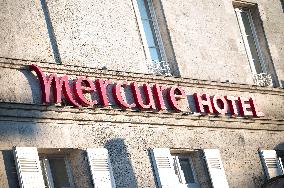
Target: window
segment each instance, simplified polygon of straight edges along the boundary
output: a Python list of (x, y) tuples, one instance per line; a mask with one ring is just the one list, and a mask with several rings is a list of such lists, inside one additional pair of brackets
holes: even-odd
[(266, 71), (266, 67), (265, 67), (263, 58), (261, 50), (259, 44), (258, 39), (253, 21), (252, 15), (250, 9), (244, 9), (236, 8), (235, 10), (238, 18), (240, 27), (242, 34), (248, 57), (251, 64), (253, 73), (258, 74), (262, 73)]
[(275, 73), (267, 43), (262, 25), (259, 14), (258, 9), (256, 4), (244, 2), (237, 1), (233, 3), (235, 8), (235, 12), (238, 20), (240, 30), (244, 44), (247, 55), (249, 61), (255, 84), (262, 86), (273, 86), (273, 79), (275, 79)]
[(137, 2), (143, 27), (145, 36), (146, 37), (147, 45), (149, 51), (151, 60), (156, 61), (160, 61), (162, 60), (161, 51), (158, 42), (158, 38), (159, 38), (158, 34), (157, 23), (154, 14), (153, 5), (151, 0), (137, 0)]
[[(220, 153), (218, 149), (207, 149), (190, 151), (186, 150), (171, 150), (168, 148), (155, 148), (150, 151), (153, 168), (155, 175), (156, 182), (159, 188), (168, 187), (193, 188), (199, 187), (197, 177), (209, 178), (201, 169), (203, 169), (200, 164), (196, 165), (196, 163), (200, 162), (199, 151), (203, 151), (203, 155), (207, 165), (207, 170), (208, 170), (212, 186), (212, 187), (217, 188), (229, 188), (228, 183), (226, 177), (224, 168), (222, 164), (221, 157)], [(193, 161), (198, 168), (195, 168), (199, 170), (197, 174), (195, 173), (192, 160)], [(176, 153), (171, 155), (171, 151)]]
[(179, 182), (182, 184), (186, 184), (188, 187), (193, 188), (197, 188), (198, 186), (197, 180), (196, 177), (193, 166), (192, 160), (190, 156), (188, 155), (172, 155), (173, 157), (175, 173), (178, 177)]
[(149, 67), (152, 72), (155, 73), (166, 75), (171, 75), (169, 66), (168, 66), (165, 54), (165, 51), (163, 43), (155, 12), (154, 7), (152, 0), (133, 0), (134, 2), (134, 7), (136, 10), (137, 19), (140, 31), (141, 37), (143, 42), (145, 54), (147, 59), (150, 60)]
[[(13, 150), (18, 177), (20, 188), (32, 187), (49, 188), (71, 188), (75, 187), (74, 185), (73, 178), (71, 172), (71, 166), (68, 159), (72, 159), (71, 162), (75, 162), (72, 158), (73, 154), (77, 153), (80, 150), (68, 148), (56, 149), (52, 148), (48, 149), (40, 148), (40, 156), (36, 147), (14, 147)], [(87, 148), (86, 151), (93, 183), (95, 188), (115, 188), (115, 182), (109, 157), (107, 149), (103, 148)], [(76, 177), (80, 175), (77, 173)], [(76, 173), (76, 169), (74, 172)]]
[(263, 168), (264, 168), (265, 176), (266, 174), (267, 179), (270, 179), (277, 176), (283, 175), (283, 167), (281, 162), (281, 158), (278, 157), (276, 151), (274, 150), (260, 150), (259, 152)]
[(71, 172), (69, 163), (66, 157), (62, 156), (43, 156), (45, 157), (40, 157), (40, 163), (43, 176), (45, 185), (46, 188), (69, 188), (74, 187), (73, 184)]

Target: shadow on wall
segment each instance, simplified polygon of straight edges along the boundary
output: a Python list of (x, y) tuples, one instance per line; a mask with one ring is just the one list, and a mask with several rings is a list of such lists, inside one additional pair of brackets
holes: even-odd
[[(36, 78), (28, 71), (25, 69), (23, 70), (19, 70), (27, 79), (32, 91), (32, 97), (28, 96), (28, 97), (23, 96), (21, 103), (17, 101), (5, 102), (1, 103), (0, 122), (0, 139), (1, 143), (0, 164), (0, 187), (4, 187), (15, 188), (19, 187), (18, 179), (16, 169), (13, 153), (13, 146), (26, 147), (31, 147), (35, 146), (37, 136), (41, 134), (42, 128), (34, 119), (40, 119), (42, 115), (42, 111), (30, 108), (30, 103), (34, 103), (38, 100), (40, 100), (40, 95), (39, 88), (38, 82)], [(17, 92), (21, 95), (26, 95), (25, 90), (21, 90), (25, 87), (21, 87)], [(13, 95), (14, 90), (10, 90), (11, 95)]]
[(117, 187), (122, 187), (137, 188), (137, 183), (133, 168), (130, 159), (131, 157), (127, 150), (127, 146), (125, 144), (123, 139), (119, 138), (115, 139), (108, 140), (105, 144), (105, 148), (108, 149), (110, 159), (113, 170), (115, 181)]
[[(20, 71), (25, 77), (28, 81), (30, 89), (31, 89), (32, 97), (32, 103), (40, 104), (41, 102), (41, 93), (39, 87), (40, 89), (40, 84), (38, 78), (30, 72), (28, 67), (27, 66), (25, 70), (20, 70)], [(29, 103), (29, 101), (26, 102)]]
[(172, 74), (177, 77), (180, 77), (181, 75), (180, 71), (179, 66), (177, 63), (176, 57), (174, 49), (172, 40), (170, 36), (170, 32), (165, 14), (163, 4), (160, 2), (162, 1), (153, 1), (154, 5), (155, 3), (154, 7), (160, 7), (160, 10), (158, 10), (158, 8), (155, 10), (158, 16), (159, 17), (157, 18), (162, 17), (162, 19), (158, 19), (158, 22), (162, 22), (160, 23), (159, 23), (162, 27), (159, 28), (161, 31), (163, 42), (164, 44), (167, 57), (170, 62), (169, 63)]
[(270, 49), (270, 46), (268, 41), (267, 36), (265, 32), (263, 20), (261, 18), (260, 12), (258, 7), (256, 6), (252, 13), (257, 19), (254, 19), (255, 26), (256, 30), (259, 40), (259, 44), (262, 50), (262, 54), (264, 59), (265, 59), (265, 65), (267, 72), (268, 73), (272, 75), (273, 82), (273, 86), (275, 87), (279, 87), (279, 79), (277, 74), (276, 73), (275, 65), (274, 64)]
[[(5, 145), (5, 148), (11, 148), (11, 150), (1, 150), (0, 159), (0, 187), (4, 187), (15, 188), (19, 187), (17, 174), (16, 167), (13, 154), (13, 145), (17, 146), (26, 147), (34, 146), (33, 143), (35, 136), (38, 131), (35, 123), (27, 122), (15, 122), (11, 123), (3, 122), (0, 121), (0, 135), (2, 144)], [(21, 139), (18, 138), (21, 137)]]
[(47, 4), (46, 0), (40, 0), (44, 15), (47, 27), (49, 37), (55, 60), (55, 61), (57, 64), (61, 64), (61, 59), (60, 55), (56, 38), (53, 27), (51, 20), (50, 15)]
[[(2, 155), (2, 159), (4, 163), (4, 165), (0, 165), (6, 168), (5, 169), (5, 170), (6, 174), (2, 174), (1, 176), (7, 176), (2, 179), (6, 179), (8, 182), (8, 184), (9, 188), (15, 188), (19, 186), (18, 181), (17, 175), (16, 168), (13, 156), (13, 151), (11, 150), (3, 150), (1, 151)], [(3, 172), (4, 170), (4, 169), (2, 170)], [(0, 184), (1, 186), (1, 182)]]
[[(37, 127), (37, 124), (34, 122), (25, 120), (21, 121), (21, 117), (26, 118), (38, 118), (41, 116), (41, 112), (31, 110), (29, 111), (25, 108), (21, 110), (22, 104), (11, 103), (7, 103), (9, 107), (11, 107), (14, 109), (5, 110), (5, 103), (3, 103), (3, 108), (1, 113), (0, 118), (5, 117), (9, 119), (8, 121), (0, 120), (0, 135), (2, 147), (7, 148), (12, 150), (1, 150), (0, 159), (0, 187), (4, 187), (15, 188), (19, 187), (18, 179), (16, 169), (13, 153), (12, 146), (33, 146), (34, 140), (36, 136), (40, 131)], [(17, 114), (11, 114), (15, 112)]]

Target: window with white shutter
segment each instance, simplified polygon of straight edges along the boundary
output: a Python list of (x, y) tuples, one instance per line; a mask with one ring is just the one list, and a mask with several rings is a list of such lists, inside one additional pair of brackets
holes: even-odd
[(227, 188), (229, 187), (228, 184), (226, 177), (225, 172), (221, 159), (220, 153), (218, 149), (205, 149), (203, 150), (207, 166), (210, 177), (212, 184), (213, 188)]
[(283, 171), (280, 159), (278, 158), (275, 150), (260, 150), (260, 155), (262, 163), (262, 164), (264, 168), (265, 173), (268, 179), (270, 179), (277, 176), (283, 175)]
[(151, 152), (151, 157), (155, 173), (155, 175), (159, 188), (171, 188), (175, 187), (180, 184), (179, 183), (178, 179), (175, 173), (175, 170), (173, 164), (174, 164), (173, 159), (168, 148), (154, 148)]
[(37, 148), (33, 147), (15, 147), (14, 150), (14, 155), (16, 166), (19, 182), (21, 188), (45, 188), (44, 180), (42, 174)]
[(114, 188), (116, 187), (112, 169), (107, 149), (103, 148), (88, 148), (87, 151), (87, 155), (89, 163), (91, 173), (93, 182), (95, 188)]

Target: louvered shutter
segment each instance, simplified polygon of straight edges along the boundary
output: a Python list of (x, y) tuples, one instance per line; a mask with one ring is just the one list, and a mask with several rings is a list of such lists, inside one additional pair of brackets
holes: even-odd
[(21, 188), (45, 188), (42, 172), (38, 155), (37, 148), (33, 147), (15, 147), (14, 150), (14, 156), (19, 182)]
[(283, 172), (281, 163), (277, 155), (275, 150), (260, 150), (260, 155), (263, 167), (264, 167), (265, 173), (268, 179), (281, 175), (283, 175)]
[(170, 188), (177, 187), (179, 184), (179, 182), (176, 174), (175, 173), (173, 163), (173, 159), (168, 148), (154, 148), (151, 152), (151, 157), (153, 165), (155, 172), (155, 174), (159, 188)]
[(88, 148), (87, 151), (87, 155), (89, 163), (91, 173), (94, 185), (95, 188), (115, 188), (115, 181), (113, 175), (112, 169), (107, 149), (103, 148)]
[(224, 168), (222, 164), (220, 153), (218, 149), (204, 149), (203, 151), (204, 153), (207, 166), (212, 184), (213, 188), (229, 188), (225, 173)]

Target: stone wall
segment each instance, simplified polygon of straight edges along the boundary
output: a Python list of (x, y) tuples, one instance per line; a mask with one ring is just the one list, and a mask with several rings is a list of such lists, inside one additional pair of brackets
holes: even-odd
[[(283, 143), (283, 114), (284, 104), (283, 97), (284, 93), (282, 89), (257, 87), (255, 86), (205, 81), (182, 78), (165, 77), (143, 74), (101, 70), (89, 68), (80, 68), (73, 66), (62, 66), (36, 62), (2, 59), (1, 68), (1, 84), (3, 88), (0, 92), (1, 99), (0, 108), (0, 147), (2, 154), (0, 169), (2, 176), (0, 176), (1, 187), (8, 187), (16, 182), (15, 170), (12, 174), (8, 169), (13, 169), (13, 163), (11, 151), (13, 146), (33, 146), (41, 149), (52, 148), (74, 148), (70, 155), (74, 178), (77, 187), (91, 187), (90, 176), (86, 159), (85, 149), (89, 147), (106, 147), (109, 151), (117, 187), (155, 187), (154, 175), (149, 155), (149, 150), (158, 147), (166, 147), (177, 150), (186, 148), (197, 152), (196, 168), (198, 173), (198, 180), (202, 187), (210, 187), (210, 181), (207, 174), (205, 164), (202, 158), (202, 149), (213, 148), (220, 149), (222, 159), (230, 187), (258, 187), (266, 180), (264, 175), (257, 149), (274, 149)], [(112, 107), (94, 107), (74, 108), (70, 106), (41, 105), (41, 98), (38, 80), (26, 66), (32, 63), (39, 65), (45, 73), (55, 72), (60, 75), (67, 74), (73, 79), (77, 75), (85, 75), (93, 80), (97, 78), (134, 81), (141, 83), (158, 83), (162, 85), (173, 85), (177, 84), (184, 88), (187, 94), (191, 95), (195, 92), (205, 92), (211, 95), (215, 94), (254, 97), (261, 111), (266, 115), (262, 118), (237, 118), (222, 116), (196, 116), (192, 114), (174, 113), (168, 110), (162, 113), (142, 112), (132, 109), (122, 111), (118, 108)]]
[[(27, 105), (25, 109), (19, 110), (19, 107), (14, 110), (6, 108), (5, 117), (1, 116), (1, 143), (0, 147), (3, 156), (6, 151), (11, 151), (12, 146), (31, 146), (41, 148), (78, 148), (83, 150), (89, 147), (106, 147), (109, 151), (117, 187), (155, 187), (154, 174), (151, 165), (149, 154), (149, 149), (157, 147), (168, 147), (174, 149), (184, 149), (195, 150), (209, 148), (217, 148), (220, 150), (226, 174), (230, 187), (259, 187), (265, 180), (265, 178), (258, 153), (258, 148), (267, 149), (273, 149), (283, 142), (283, 126), (257, 124), (254, 127), (253, 123), (246, 125), (245, 121), (239, 120), (235, 122), (217, 121), (212, 120), (199, 118), (195, 120), (184, 118), (179, 118), (145, 117), (149, 122), (145, 122), (139, 113), (132, 117), (137, 122), (131, 121), (126, 121), (132, 114), (125, 115), (125, 113), (114, 115), (98, 114), (85, 110), (78, 112), (80, 110), (69, 110), (59, 109), (57, 113), (54, 108), (48, 116), (46, 111), (38, 110), (43, 108), (32, 110), (33, 106)], [(73, 154), (73, 163), (78, 166), (73, 167), (73, 171), (76, 187), (88, 187), (90, 180), (88, 172), (88, 166), (86, 163), (86, 155)], [(1, 159), (1, 187), (8, 187), (7, 180), (11, 178), (10, 171), (7, 170), (7, 158), (5, 160)], [(203, 170), (198, 174), (198, 178), (202, 187), (210, 187), (210, 179), (202, 177), (206, 174), (206, 167), (203, 165)], [(165, 120), (169, 123), (158, 123)], [(17, 111), (17, 117), (12, 115)], [(200, 157), (198, 162), (202, 162), (202, 157)], [(14, 176), (13, 181), (17, 181)], [(11, 160), (12, 155), (8, 159)], [(4, 110), (3, 106), (0, 107)]]
[[(132, 1), (94, 1), (48, 1), (44, 0), (32, 1), (11, 2), (1, 0), (1, 7), (0, 44), (0, 57), (41, 61), (53, 63), (57, 62), (66, 65), (74, 65), (144, 73), (148, 72), (140, 35)], [(159, 22), (169, 61), (175, 74), (184, 77), (206, 80), (253, 84), (252, 75), (234, 10), (232, 1), (228, 0), (208, 1), (174, 1), (154, 0)], [(284, 25), (283, 12), (280, 0), (274, 0), (269, 2), (262, 0), (253, 0), (258, 6), (271, 58), (280, 84), (284, 80), (283, 53), (283, 40)]]
[[(148, 150), (158, 147), (166, 147), (177, 150), (186, 148), (194, 153), (200, 187), (210, 187), (210, 182), (204, 162), (202, 158), (202, 149), (220, 149), (225, 170), (230, 187), (258, 187), (266, 180), (258, 153), (258, 149), (275, 149), (283, 146), (284, 118), (284, 89), (278, 88), (258, 87), (252, 84), (252, 75), (239, 29), (232, 2), (228, 0), (209, 1), (153, 0), (166, 49), (175, 77), (167, 77), (148, 74), (144, 52), (132, 1), (90, 0), (49, 1), (43, 0), (33, 1), (29, 0), (11, 1), (0, 0), (0, 151), (0, 187), (16, 187), (18, 183), (12, 152), (12, 146), (34, 146), (40, 149), (57, 148), (70, 148), (69, 157), (76, 187), (92, 187), (86, 156), (85, 149), (89, 147), (106, 147), (109, 151), (117, 187), (155, 187), (155, 181)], [(190, 98), (194, 92), (205, 92), (211, 95), (228, 95), (254, 97), (259, 108), (266, 115), (261, 118), (236, 118), (224, 116), (199, 116), (189, 113), (175, 113), (167, 111), (161, 113), (141, 112), (135, 109), (123, 111), (114, 107), (75, 108), (68, 106), (42, 105), (38, 79), (27, 67), (32, 64), (36, 64), (46, 73), (68, 74), (72, 80), (77, 76), (84, 75), (93, 80), (100, 78), (105, 79), (135, 81), (139, 83), (156, 83), (169, 86), (178, 85), (186, 90), (189, 107), (194, 106)], [(284, 14), (279, 0), (252, 0), (257, 3), (269, 50), (279, 82), (283, 85), (284, 75), (284, 37)]]

